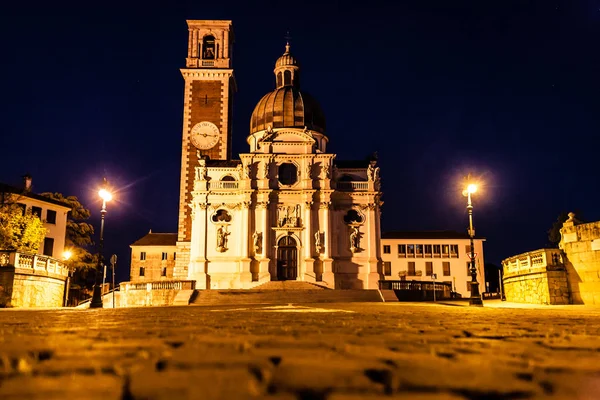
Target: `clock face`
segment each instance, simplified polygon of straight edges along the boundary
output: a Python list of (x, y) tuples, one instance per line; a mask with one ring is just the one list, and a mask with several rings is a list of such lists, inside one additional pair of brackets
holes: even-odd
[(208, 121), (204, 121), (196, 124), (192, 129), (190, 135), (190, 139), (193, 145), (198, 148), (206, 150), (211, 148), (215, 146), (218, 142), (220, 137), (220, 133), (218, 127), (214, 124)]

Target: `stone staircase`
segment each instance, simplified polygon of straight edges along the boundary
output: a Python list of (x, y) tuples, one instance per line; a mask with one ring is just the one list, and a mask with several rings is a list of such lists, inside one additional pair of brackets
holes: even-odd
[(251, 289), (207, 290), (196, 290), (191, 298), (190, 305), (239, 305), (262, 304), (318, 303), (372, 302), (383, 302), (379, 290), (332, 290), (317, 284), (297, 281), (271, 281)]

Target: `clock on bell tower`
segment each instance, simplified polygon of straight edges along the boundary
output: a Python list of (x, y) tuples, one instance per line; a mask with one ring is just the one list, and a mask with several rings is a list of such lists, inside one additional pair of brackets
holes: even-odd
[(231, 158), (231, 118), (233, 94), (236, 89), (231, 60), (231, 52), (233, 41), (232, 21), (222, 20), (188, 20), (188, 49), (185, 68), (180, 69), (185, 82), (184, 97), (183, 130), (179, 214), (178, 242), (189, 242), (191, 235), (191, 211), (189, 207), (195, 175), (195, 168), (199, 157), (206, 156), (213, 160), (227, 160)]

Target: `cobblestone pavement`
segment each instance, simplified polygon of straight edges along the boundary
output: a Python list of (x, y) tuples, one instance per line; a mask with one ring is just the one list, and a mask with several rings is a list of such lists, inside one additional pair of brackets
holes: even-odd
[(89, 310), (0, 310), (0, 399), (227, 399), (250, 398), (283, 399), (371, 399), (384, 397), (398, 399), (600, 399), (600, 309), (577, 307), (524, 309), (459, 307), (446, 305), (396, 303), (346, 304), (228, 307), (169, 307)]

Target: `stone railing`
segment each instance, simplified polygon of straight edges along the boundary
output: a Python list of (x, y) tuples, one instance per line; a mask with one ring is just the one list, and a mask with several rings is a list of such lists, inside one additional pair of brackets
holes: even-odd
[(123, 282), (120, 284), (121, 290), (127, 291), (134, 290), (143, 290), (147, 291), (158, 290), (195, 290), (195, 281), (181, 280), (177, 280), (175, 281), (165, 281), (143, 282)]
[(563, 267), (563, 262), (561, 252), (559, 249), (542, 249), (513, 256), (502, 261), (504, 276), (507, 277), (529, 273), (533, 273), (541, 270)]
[(47, 256), (35, 254), (28, 254), (15, 251), (0, 251), (0, 267), (15, 267), (13, 268), (29, 271), (34, 274), (40, 274), (45, 275), (49, 273), (61, 276), (62, 277), (67, 277), (69, 273), (69, 268), (60, 260)]
[(336, 188), (341, 191), (374, 191), (374, 183), (369, 181), (338, 181), (336, 184)]
[(210, 181), (209, 184), (209, 189), (213, 190), (218, 189), (238, 189), (239, 187), (239, 182), (235, 181)]

